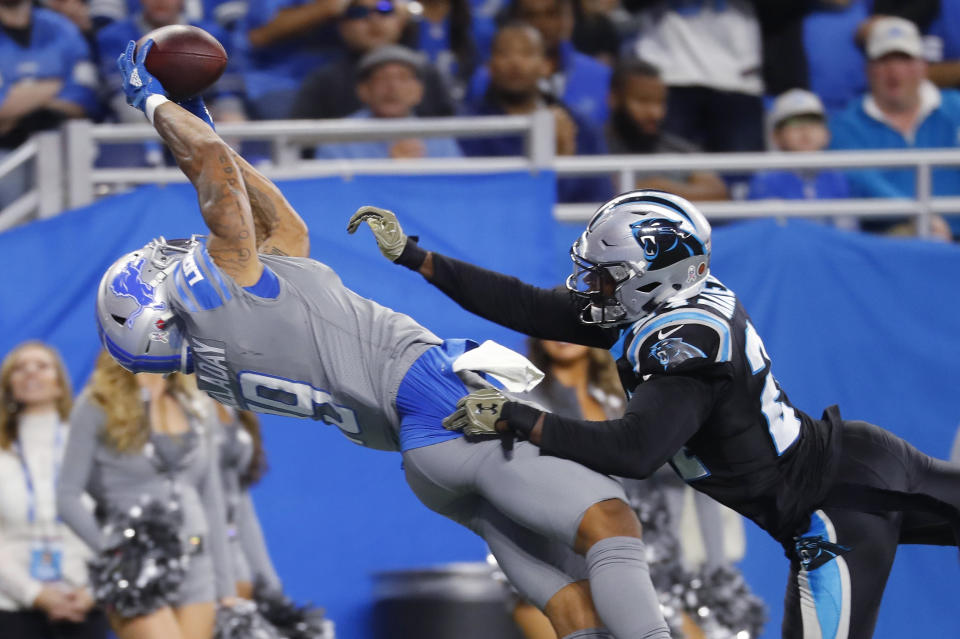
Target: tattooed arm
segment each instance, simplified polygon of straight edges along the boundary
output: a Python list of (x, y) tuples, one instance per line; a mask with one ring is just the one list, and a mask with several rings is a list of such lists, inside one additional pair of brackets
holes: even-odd
[(238, 154), (235, 151), (233, 157), (239, 167), (244, 180), (252, 211), (258, 252), (263, 254), (282, 255), (305, 257), (309, 256), (309, 239), (307, 225), (285, 198), (280, 189)]
[(156, 107), (153, 124), (175, 158), (179, 167), (195, 187), (204, 220), (210, 232), (207, 249), (217, 266), (242, 286), (250, 286), (258, 281), (263, 270), (258, 256), (250, 196), (232, 150), (206, 123), (172, 102), (165, 102)]

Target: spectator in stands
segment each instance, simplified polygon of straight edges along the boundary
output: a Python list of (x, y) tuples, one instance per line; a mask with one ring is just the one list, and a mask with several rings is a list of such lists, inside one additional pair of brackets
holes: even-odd
[(203, 17), (208, 20), (212, 19), (224, 28), (232, 33), (241, 25), (248, 11), (248, 0), (205, 0)]
[(90, 12), (89, 5), (85, 0), (46, 0), (42, 3), (46, 8), (50, 9), (68, 18), (79, 30), (86, 40), (91, 49), (94, 59), (96, 56), (96, 41), (94, 25)]
[[(293, 105), (291, 117), (301, 119), (346, 117), (362, 107), (356, 92), (358, 64), (363, 56), (381, 46), (389, 44), (400, 44), (407, 21), (406, 11), (392, 0), (353, 0), (338, 22), (340, 36), (347, 49), (347, 54), (339, 60), (316, 69), (304, 81)], [(438, 71), (430, 65), (423, 70), (424, 97), (416, 111), (418, 115), (427, 117), (453, 115), (454, 106), (443, 80)]]
[(464, 96), (467, 83), (480, 63), (489, 56), (490, 43), (495, 31), (494, 21), (489, 17), (472, 15), (470, 0), (421, 0), (422, 13), (415, 17), (417, 32), (417, 48), (426, 54), (430, 63), (436, 67), (446, 82), (453, 99), (460, 100)]
[[(591, 124), (565, 105), (540, 89), (540, 82), (550, 71), (543, 40), (539, 32), (528, 24), (520, 22), (511, 22), (500, 29), (495, 37), (489, 62), (489, 85), (482, 101), (473, 114), (480, 115), (529, 114), (540, 109), (549, 109), (555, 117), (556, 135), (556, 151), (557, 155), (600, 154), (606, 151), (601, 134)], [(607, 178), (577, 178), (558, 179), (558, 202), (599, 202), (612, 192), (612, 185)], [(523, 155), (523, 141), (518, 135), (463, 139), (460, 143), (465, 156), (477, 156)]]
[[(79, 31), (68, 19), (50, 10), (33, 7), (31, 0), (0, 0), (0, 114), (0, 161), (35, 132), (58, 126), (65, 119), (92, 116), (98, 112), (94, 90), (97, 80), (88, 45)], [(28, 188), (29, 178), (26, 170), (12, 172), (0, 181), (0, 209), (10, 203)]]
[[(511, 18), (528, 23), (540, 33), (546, 51), (547, 71), (540, 82), (544, 85), (544, 92), (561, 101), (580, 117), (597, 129), (602, 128), (607, 119), (608, 111), (604, 96), (608, 89), (611, 69), (604, 64), (574, 49), (571, 39), (574, 27), (574, 13), (573, 0), (513, 0), (510, 10)], [(490, 78), (488, 68), (480, 68), (471, 81), (467, 97), (468, 106), (475, 109), (483, 101)]]
[[(922, 56), (922, 42), (916, 26), (904, 18), (886, 17), (875, 21), (869, 33), (866, 47), (869, 93), (849, 106), (832, 124), (832, 149), (888, 149), (957, 147), (960, 127), (960, 93), (948, 90), (940, 91), (926, 77), (927, 66)], [(872, 169), (851, 171), (848, 175), (852, 194), (861, 197), (914, 197), (916, 189), (915, 171), (911, 169)], [(960, 194), (960, 170), (951, 167), (933, 169), (933, 194), (938, 195)]]
[(837, 0), (822, 6), (805, 18), (804, 23), (805, 52), (809, 67), (809, 88), (820, 97), (831, 117), (843, 109), (865, 91), (867, 85), (864, 68), (865, 64), (862, 48), (857, 45), (853, 37), (859, 23), (867, 17), (869, 10), (865, 2)]
[[(610, 120), (606, 128), (606, 140), (609, 152), (616, 154), (688, 153), (700, 151), (694, 144), (663, 130), (661, 126), (667, 112), (668, 90), (655, 67), (644, 61), (633, 58), (620, 60), (614, 70), (609, 94)], [(727, 187), (721, 178), (712, 172), (696, 171), (644, 176), (637, 181), (636, 188), (661, 190), (677, 194), (691, 200), (728, 200)]]
[(344, 0), (250, 0), (246, 14), (238, 28), (240, 32), (239, 42), (244, 66), (244, 80), (251, 117), (259, 119), (280, 119), (290, 117), (291, 107), (301, 84), (312, 70), (335, 59), (340, 53), (335, 27), (344, 7)]
[[(778, 97), (774, 102), (769, 116), (770, 142), (774, 150), (789, 152), (811, 152), (823, 150), (828, 146), (830, 138), (824, 106), (816, 94), (800, 89), (792, 89)], [(842, 198), (849, 196), (849, 188), (844, 173), (834, 170), (810, 171), (777, 170), (758, 172), (750, 182), (749, 199), (777, 198), (782, 199), (819, 199)]]
[[(357, 67), (358, 80), (355, 93), (365, 107), (349, 116), (357, 119), (410, 118), (415, 116), (414, 110), (423, 97), (424, 88), (421, 77), (426, 63), (420, 54), (400, 45), (386, 45), (369, 53), (361, 59)], [(316, 152), (316, 157), (328, 159), (459, 157), (461, 153), (457, 143), (451, 138), (428, 137), (421, 139), (403, 139), (391, 141), (370, 141), (321, 145)]]
[(930, 26), (927, 42), (932, 45), (927, 47), (928, 58), (930, 62), (928, 75), (931, 81), (941, 88), (960, 88), (960, 0), (939, 0), (940, 10)]
[(748, 0), (729, 0), (722, 2), (675, 3), (666, 1), (638, 0), (632, 4), (637, 10), (639, 33), (631, 48), (633, 55), (656, 66), (670, 89), (664, 129), (694, 143), (706, 151), (757, 151), (763, 149), (763, 96), (761, 30), (753, 4)]
[[(929, 232), (926, 238), (933, 241), (950, 243), (954, 241), (954, 236), (949, 224), (943, 216), (935, 214), (931, 214), (929, 222)], [(920, 235), (918, 219), (915, 218), (911, 220), (899, 223), (888, 229), (885, 234), (894, 237), (916, 237)]]
[[(113, 22), (126, 19), (140, 12), (141, 7), (140, 0), (81, 0), (88, 4), (90, 16), (96, 31)], [(198, 21), (215, 16), (219, 2), (242, 2), (246, 7), (246, 0), (184, 0), (183, 11), (184, 19), (189, 22)]]
[[(131, 40), (138, 40), (149, 31), (170, 25), (190, 23), (207, 31), (221, 42), (227, 50), (228, 58), (233, 59), (232, 43), (227, 31), (215, 22), (208, 20), (188, 22), (185, 17), (183, 0), (140, 0), (140, 10), (131, 17), (113, 22), (100, 29), (97, 34), (98, 66), (108, 94), (103, 98), (109, 107), (110, 115), (119, 122), (143, 123), (143, 116), (141, 111), (127, 105), (117, 64), (117, 57)], [(242, 81), (235, 66), (231, 64), (206, 97), (216, 120), (220, 122), (243, 120)]]
[[(222, 43), (227, 51), (229, 60), (227, 70), (205, 96), (213, 116), (219, 123), (246, 121), (243, 97), (243, 86), (233, 42), (226, 29), (212, 20), (187, 21), (184, 0), (140, 0), (138, 10), (129, 17), (110, 22), (96, 32), (97, 64), (102, 78), (101, 99), (105, 107), (107, 119), (123, 123), (143, 123), (143, 116), (141, 111), (127, 104), (117, 63), (117, 57), (131, 40), (138, 40), (150, 30), (176, 24), (192, 24), (209, 32)], [(173, 165), (173, 160), (156, 139), (138, 143), (115, 143), (100, 145), (97, 166), (150, 166)]]
[(575, 49), (596, 59), (609, 67), (613, 67), (618, 57), (620, 48), (620, 33), (612, 15), (619, 5), (618, 0), (574, 0), (574, 8), (575, 22), (571, 40)]

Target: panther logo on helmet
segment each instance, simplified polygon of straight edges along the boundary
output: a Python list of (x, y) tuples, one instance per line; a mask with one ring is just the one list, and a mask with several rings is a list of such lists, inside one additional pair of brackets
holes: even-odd
[(135, 321), (145, 309), (164, 310), (167, 305), (162, 301), (155, 301), (156, 291), (154, 287), (142, 280), (142, 270), (147, 258), (141, 258), (136, 261), (131, 260), (124, 267), (112, 280), (110, 286), (112, 292), (119, 297), (130, 297), (138, 304), (138, 308), (128, 316), (125, 323), (128, 328), (132, 329)]
[(633, 236), (643, 249), (645, 258), (650, 264), (651, 269), (662, 268), (694, 255), (703, 255), (705, 252), (703, 244), (695, 237), (683, 229), (680, 222), (663, 218), (648, 218), (632, 223), (630, 226)]
[(711, 228), (708, 221), (693, 204), (681, 197), (660, 191), (641, 190), (622, 194), (599, 208), (580, 237), (570, 249), (574, 270), (567, 280), (567, 287), (583, 304), (580, 316), (581, 323), (611, 326), (637, 321), (650, 315), (660, 305), (673, 298), (687, 299), (699, 293), (709, 273)]

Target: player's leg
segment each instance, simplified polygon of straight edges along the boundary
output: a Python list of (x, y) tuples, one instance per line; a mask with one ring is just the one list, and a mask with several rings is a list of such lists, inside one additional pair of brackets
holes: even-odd
[(958, 521), (960, 517), (960, 464), (952, 463), (927, 456), (910, 446), (910, 463), (913, 470), (911, 474), (913, 481), (909, 489), (910, 494), (920, 495), (930, 510), (912, 510), (905, 513), (901, 533), (901, 543), (939, 545), (957, 545)]
[(569, 549), (511, 521), (464, 483), (448, 476), (446, 471), (438, 469), (446, 463), (438, 460), (469, 460), (479, 449), (499, 445), (494, 442), (481, 443), (474, 447), (464, 447), (461, 439), (404, 452), (404, 467), (408, 484), (421, 501), (432, 510), (467, 527), (485, 539), (503, 571), (523, 596), (543, 610), (552, 601), (548, 614), (552, 626), (565, 634), (573, 627), (573, 632), (593, 628), (597, 616), (590, 599), (564, 595), (554, 598), (583, 575), (583, 561)]
[[(670, 637), (649, 574), (639, 521), (628, 505), (620, 483), (567, 460), (540, 455), (537, 448), (524, 442), (516, 447), (513, 459), (507, 460), (501, 455), (488, 457), (477, 476), (478, 490), (494, 505), (512, 519), (550, 538), (572, 547), (586, 558), (587, 574), (595, 605), (604, 623), (618, 637)], [(566, 504), (566, 510), (557, 507), (558, 501)]]
[(837, 557), (828, 549), (812, 550), (811, 555), (819, 553), (822, 564), (815, 557), (806, 569), (797, 558), (792, 559), (786, 596), (783, 629), (783, 639), (868, 639), (872, 637), (881, 599), (896, 552), (901, 515), (897, 513), (877, 514), (827, 508), (812, 514), (810, 530), (806, 531), (805, 537), (819, 536), (825, 541), (848, 548), (847, 552), (838, 551)]
[[(508, 519), (542, 537), (552, 540), (569, 551), (576, 545), (587, 552), (587, 569), (594, 602), (605, 625), (618, 637), (670, 637), (650, 578), (636, 517), (626, 504), (621, 486), (612, 479), (570, 461), (540, 454), (537, 448), (525, 442), (516, 445), (511, 456), (505, 455), (498, 441), (471, 443), (460, 438), (408, 452), (404, 456), (408, 482), (427, 505), (443, 513), (422, 495), (417, 485), (425, 483), (445, 488), (449, 494), (476, 494), (481, 496)], [(542, 597), (523, 591), (532, 601), (546, 605)], [(488, 541), (494, 550), (496, 543)]]
[[(794, 638), (821, 637), (825, 639), (858, 639), (872, 636), (879, 605), (895, 555), (904, 515), (901, 511), (871, 508), (872, 512), (857, 511), (855, 503), (848, 508), (826, 507), (812, 515), (811, 530), (802, 536), (809, 540), (815, 538), (850, 549), (810, 546), (805, 552), (812, 563), (804, 568), (797, 557), (793, 558), (787, 592), (784, 622), (784, 637)], [(917, 471), (922, 466), (920, 454), (903, 440), (876, 426), (864, 422), (850, 421), (843, 424), (841, 455), (835, 485), (851, 484), (904, 493), (910, 491)], [(832, 493), (827, 503), (836, 497)]]
[[(585, 567), (581, 558), (565, 545), (552, 541), (509, 519), (486, 501), (480, 501), (472, 517), (465, 524), (484, 538), (508, 579), (530, 601), (545, 613), (558, 637), (583, 636), (609, 637), (593, 605), (589, 586), (585, 580)], [(592, 634), (574, 634), (587, 632)]]

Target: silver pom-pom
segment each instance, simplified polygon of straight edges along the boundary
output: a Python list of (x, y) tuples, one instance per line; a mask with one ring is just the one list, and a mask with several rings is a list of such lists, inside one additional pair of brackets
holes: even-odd
[(90, 582), (95, 599), (108, 610), (124, 618), (146, 615), (168, 604), (179, 588), (184, 578), (187, 561), (180, 535), (182, 516), (179, 510), (170, 510), (167, 504), (152, 500), (145, 501), (132, 507), (126, 512), (112, 514), (104, 530), (108, 540), (107, 549), (89, 563)]
[(259, 612), (256, 603), (247, 600), (239, 599), (231, 606), (218, 606), (214, 639), (285, 639), (274, 626), (269, 623)]

